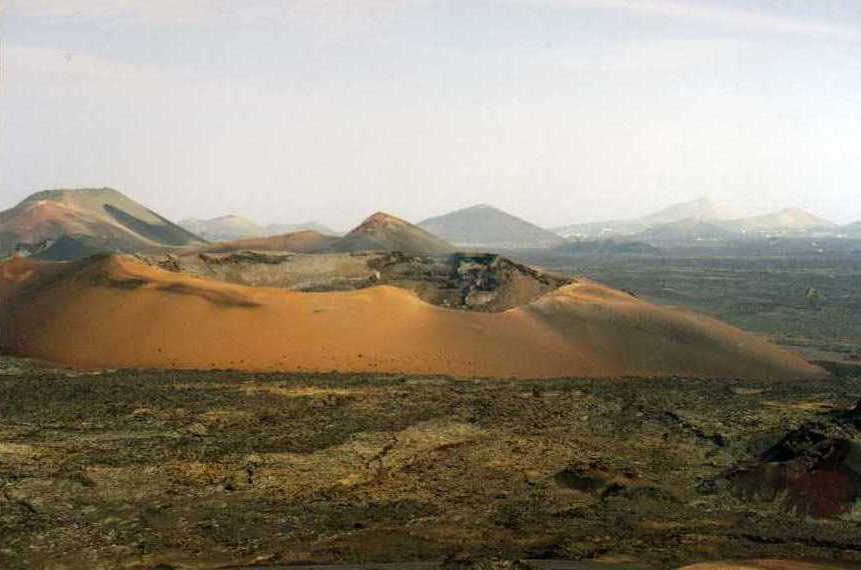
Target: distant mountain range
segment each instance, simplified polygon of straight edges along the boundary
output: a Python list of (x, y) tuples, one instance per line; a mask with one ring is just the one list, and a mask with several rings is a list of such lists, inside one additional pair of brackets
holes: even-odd
[(564, 243), (564, 239), (558, 235), (529, 222), (500, 210), (492, 206), (482, 204), (459, 210), (419, 222), (418, 226), (459, 247), (478, 249), (484, 248), (495, 249), (544, 248)]
[(290, 224), (282, 223), (269, 224), (264, 227), (268, 235), (276, 235), (308, 230), (317, 232), (324, 235), (331, 236), (338, 236), (343, 234), (343, 232), (334, 230), (324, 224), (314, 221), (310, 221), (302, 223), (294, 223)]
[(193, 218), (178, 221), (178, 225), (193, 233), (213, 242), (226, 241), (255, 237), (259, 237), (263, 228), (251, 220), (237, 215), (226, 215), (210, 219), (199, 219)]
[(221, 242), (263, 237), (285, 234), (305, 230), (312, 230), (325, 235), (337, 235), (334, 231), (323, 225), (316, 222), (310, 222), (295, 224), (277, 224), (261, 225), (247, 218), (236, 215), (226, 215), (210, 219), (199, 219), (193, 218), (182, 220), (177, 224), (189, 231), (212, 242)]
[(838, 235), (842, 233), (848, 236), (855, 230), (849, 226), (844, 229), (829, 221), (798, 208), (788, 208), (769, 214), (751, 217), (742, 217), (734, 206), (705, 198), (673, 205), (649, 215), (631, 220), (613, 220), (572, 225), (556, 228), (557, 233), (568, 239), (582, 240), (605, 239), (609, 237), (623, 238), (663, 246), (669, 246), (690, 244), (720, 243), (730, 240), (771, 237), (792, 237), (816, 235)]
[(93, 189), (62, 189), (37, 192), (10, 209), (0, 212), (0, 257), (17, 252), (28, 254), (42, 254), (54, 258), (78, 257), (98, 251), (141, 251), (203, 244), (204, 240), (110, 187)]
[(614, 220), (576, 224), (554, 228), (554, 232), (568, 239), (590, 239), (632, 235), (645, 231), (654, 226), (689, 220), (701, 221), (724, 220), (740, 217), (736, 209), (731, 205), (715, 201), (706, 197), (695, 200), (672, 205), (649, 215), (634, 219)]
[(834, 229), (838, 226), (832, 222), (798, 208), (787, 208), (777, 212), (760, 216), (730, 220), (726, 223), (730, 228), (747, 233), (752, 232), (785, 232)]
[(422, 229), (399, 218), (383, 212), (377, 212), (366, 219), (355, 228), (342, 237), (331, 236), (312, 230), (304, 230), (262, 238), (252, 238), (212, 244), (195, 249), (192, 253), (227, 253), (247, 250), (260, 251), (288, 251), (296, 253), (349, 253), (379, 251), (396, 251), (416, 255), (440, 255), (454, 252), (455, 247)]
[(725, 202), (719, 202), (707, 197), (703, 197), (696, 200), (671, 205), (657, 212), (643, 217), (639, 220), (648, 226), (672, 223), (686, 220), (707, 221), (736, 219), (743, 217), (743, 212), (733, 205)]
[(735, 232), (724, 227), (718, 223), (691, 218), (687, 218), (679, 221), (658, 224), (634, 235), (630, 239), (643, 242), (661, 247), (671, 246), (680, 244), (710, 242), (714, 243), (729, 240), (736, 236)]
[[(244, 236), (213, 244), (189, 230), (173, 223), (117, 191), (109, 188), (96, 189), (52, 190), (35, 193), (11, 209), (0, 212), (0, 257), (17, 254), (49, 260), (72, 260), (103, 252), (161, 252), (175, 250), (199, 252), (214, 252), (248, 250), (292, 251), (302, 253), (381, 251), (399, 251), (410, 254), (433, 255), (454, 252), (454, 246), (421, 228), (394, 216), (381, 212), (375, 213), (343, 237), (326, 234), (335, 233), (317, 223), (261, 226), (240, 216), (224, 216), (210, 220), (187, 220), (183, 223), (214, 241), (227, 236)], [(273, 232), (269, 237), (243, 237), (260, 235)]]
[(411, 254), (434, 255), (449, 253), (459, 248), (477, 251), (512, 250), (545, 250), (565, 255), (584, 254), (655, 253), (655, 248), (697, 247), (748, 247), (754, 240), (765, 241), (774, 238), (861, 238), (861, 221), (841, 226), (797, 208), (788, 208), (768, 215), (741, 218), (733, 208), (706, 198), (674, 205), (640, 218), (572, 225), (556, 229), (562, 236), (489, 205), (478, 205), (424, 220), (416, 225), (380, 211), (342, 237), (316, 222), (262, 226), (244, 217), (229, 215), (207, 220), (189, 219), (178, 225), (111, 188), (39, 191), (10, 209), (0, 212), (0, 258), (16, 253), (54, 260), (76, 259), (101, 252), (144, 252), (177, 250), (207, 252), (247, 250), (290, 251), (299, 253), (381, 251), (400, 251)]

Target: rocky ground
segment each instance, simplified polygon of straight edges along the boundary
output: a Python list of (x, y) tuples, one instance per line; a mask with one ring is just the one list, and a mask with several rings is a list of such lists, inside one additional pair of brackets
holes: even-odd
[[(118, 371), (84, 374), (45, 369), (6, 358), (0, 372), (0, 567), (216, 567), (254, 565), (428, 563), (415, 567), (667, 568), (700, 561), (748, 558), (785, 558), (833, 561), (843, 568), (861, 561), (861, 509), (850, 501), (821, 519), (785, 501), (785, 494), (759, 496), (731, 482), (739, 466), (750, 466), (795, 430), (846, 416), (861, 395), (861, 375), (854, 369), (826, 381), (754, 381), (697, 379), (510, 381), (463, 380), (435, 377), (315, 375), (257, 375), (232, 372)], [(850, 439), (858, 434), (841, 424), (839, 432)], [(490, 560), (528, 560), (532, 562), (488, 564)]]
[(397, 252), (381, 252), (302, 254), (288, 252), (240, 250), (231, 252), (152, 256), (136, 255), (137, 260), (171, 271), (243, 285), (273, 287), (309, 292), (353, 290), (384, 284), (411, 290), (426, 302), (453, 309), (488, 312), (499, 312), (530, 303), (542, 295), (571, 283), (574, 279), (528, 267), (495, 254), (414, 255)]

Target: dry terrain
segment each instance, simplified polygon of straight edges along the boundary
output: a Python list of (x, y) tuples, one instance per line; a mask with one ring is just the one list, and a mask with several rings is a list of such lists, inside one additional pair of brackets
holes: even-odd
[[(850, 501), (829, 517), (814, 516), (778, 495), (751, 497), (728, 482), (735, 471), (779, 448), (789, 433), (837, 430), (836, 418), (847, 418), (861, 391), (857, 369), (827, 380), (651, 379), (478, 380), (419, 375), (252, 374), (235, 371), (106, 371), (90, 374), (37, 368), (21, 360), (4, 360), (0, 377), (0, 565), (4, 568), (202, 568), (315, 564), (391, 564), (398, 568), (669, 568), (714, 560), (793, 559), (818, 565), (764, 563), (703, 568), (850, 568), (861, 560), (861, 510)], [(850, 424), (840, 424), (841, 437), (859, 437)], [(826, 473), (810, 463), (807, 470), (813, 477)]]
[(587, 280), (578, 280), (540, 295), (526, 304), (494, 312), (457, 310), (427, 303), (413, 291), (387, 284), (350, 291), (307, 293), (273, 288), (241, 286), (160, 269), (130, 257), (104, 256), (63, 264), (40, 263), (18, 258), (0, 265), (0, 347), (8, 353), (88, 368), (113, 367), (149, 367), (195, 369), (229, 368), (263, 371), (335, 371), (404, 373), (507, 378), (529, 378), (681, 375), (802, 378), (821, 376), (825, 371), (759, 338), (715, 320), (686, 311), (663, 308)]

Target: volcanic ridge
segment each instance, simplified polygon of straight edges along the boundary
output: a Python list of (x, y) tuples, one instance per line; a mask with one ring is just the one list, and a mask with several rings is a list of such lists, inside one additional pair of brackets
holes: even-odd
[[(385, 284), (356, 289), (310, 293), (270, 287), (251, 287), (169, 271), (129, 256), (105, 255), (69, 263), (47, 263), (17, 257), (0, 265), (0, 350), (84, 368), (127, 367), (309, 371), (353, 371), (521, 378), (686, 375), (692, 376), (801, 377), (824, 375), (823, 371), (761, 339), (707, 317), (653, 305), (627, 294), (586, 280), (565, 282), (492, 257), (478, 259), (451, 257), (444, 261), (415, 263), (398, 258), (373, 257), (364, 261), (395, 285)], [(438, 269), (438, 277), (415, 277)]]

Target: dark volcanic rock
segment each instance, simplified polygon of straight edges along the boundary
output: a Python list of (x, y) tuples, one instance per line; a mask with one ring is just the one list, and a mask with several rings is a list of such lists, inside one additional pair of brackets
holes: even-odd
[(506, 310), (529, 302), (546, 293), (571, 283), (571, 279), (542, 272), (495, 254), (473, 254), (457, 253), (444, 257), (410, 256), (398, 252), (394, 252), (369, 260), (368, 266), (379, 273), (378, 282), (411, 288), (424, 300), (431, 303), (457, 309), (494, 312)]
[(398, 251), (307, 254), (277, 251), (238, 250), (224, 253), (202, 252), (192, 255), (135, 256), (139, 260), (162, 269), (244, 285), (274, 287), (309, 292), (352, 290), (379, 285), (389, 285), (410, 290), (426, 302), (453, 309), (489, 312), (498, 312), (529, 303), (543, 295), (573, 282), (570, 278), (540, 271), (495, 254), (466, 254), (434, 255), (414, 254)]
[(861, 401), (851, 410), (831, 413), (791, 431), (752, 461), (735, 466), (722, 476), (737, 495), (749, 499), (780, 501), (786, 510), (819, 518), (839, 516), (850, 511), (861, 498)]

